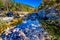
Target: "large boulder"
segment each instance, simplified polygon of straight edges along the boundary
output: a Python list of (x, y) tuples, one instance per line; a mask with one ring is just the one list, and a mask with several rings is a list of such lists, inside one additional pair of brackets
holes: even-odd
[(56, 14), (54, 13), (49, 13), (51, 14), (47, 14), (46, 17), (51, 19), (56, 17)]
[(13, 12), (12, 11), (8, 11), (6, 14), (6, 16), (11, 17), (13, 16)]
[(53, 8), (49, 7), (45, 9), (47, 10), (45, 11), (46, 13), (46, 17), (52, 19), (50, 18), (55, 18), (57, 14), (56, 15), (57, 11), (57, 10)]
[(32, 13), (28, 15), (28, 19), (34, 20), (38, 19), (38, 14), (36, 13)]
[(49, 7), (47, 9), (46, 7), (46, 12), (47, 14), (52, 13), (56, 13), (58, 11), (56, 9)]
[(45, 11), (46, 10), (42, 9), (38, 11), (38, 16), (41, 18), (45, 18)]

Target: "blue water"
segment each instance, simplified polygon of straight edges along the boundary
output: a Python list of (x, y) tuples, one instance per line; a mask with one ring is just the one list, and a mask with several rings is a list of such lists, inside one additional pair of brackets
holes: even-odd
[[(17, 24), (14, 28), (9, 30), (10, 34), (9, 32), (7, 36), (4, 31), (1, 35), (1, 36), (3, 40), (6, 40), (4, 39), (8, 40), (37, 40), (37, 36), (39, 40), (40, 40), (40, 36), (39, 35), (43, 34), (44, 29), (42, 28), (39, 21), (38, 20), (39, 18), (43, 18), (42, 19), (46, 17), (49, 18), (54, 18), (55, 16), (56, 15), (47, 14), (50, 13), (56, 13), (56, 10), (52, 8), (50, 10), (49, 8), (45, 10), (43, 9), (41, 10), (37, 13), (28, 14), (26, 18), (24, 16), (24, 18), (21, 24)], [(19, 34), (21, 34), (20, 31), (24, 33), (25, 35), (26, 38), (27, 36), (27, 39), (23, 38), (25, 37), (21, 35), (19, 37)]]
[(17, 24), (15, 28), (26, 29), (24, 28), (35, 29), (33, 28), (37, 29), (38, 28), (39, 29), (40, 28), (40, 24), (38, 20), (32, 20), (34, 21), (30, 20), (26, 20), (24, 21), (20, 24)]
[[(37, 17), (35, 14), (34, 15), (32, 14), (32, 15), (30, 15), (31, 16), (30, 18), (28, 17), (26, 20), (23, 20), (21, 24), (18, 24), (13, 29), (10, 29), (10, 31), (9, 31), (10, 33), (7, 36), (4, 31), (4, 33), (3, 32), (1, 36), (3, 40), (5, 40), (6, 37), (6, 40), (24, 40), (25, 38), (23, 36), (19, 36), (20, 33), (19, 33), (19, 31), (22, 31), (26, 36), (28, 38), (27, 40), (37, 40), (37, 38), (34, 37), (35, 34), (38, 37), (39, 34), (41, 33), (40, 31), (43, 31), (44, 29), (41, 27)], [(14, 31), (15, 29), (16, 31)], [(33, 17), (33, 18), (32, 17)], [(29, 19), (28, 18), (29, 18)], [(32, 18), (32, 19), (31, 18)], [(28, 20), (27, 19), (28, 19)]]

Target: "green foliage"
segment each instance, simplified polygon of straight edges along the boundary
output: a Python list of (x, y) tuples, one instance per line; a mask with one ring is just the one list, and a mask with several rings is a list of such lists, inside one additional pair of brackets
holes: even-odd
[(6, 21), (1, 20), (3, 21), (1, 21), (0, 19), (0, 34), (3, 30), (4, 29), (6, 28)]
[(57, 38), (57, 40), (59, 40), (60, 36), (60, 29), (56, 26), (51, 25), (47, 24), (44, 20), (40, 20), (40, 23), (42, 23), (44, 29), (48, 31), (51, 36), (52, 34), (52, 36)]
[(57, 3), (60, 3), (60, 0), (56, 0)]
[(38, 10), (42, 9), (42, 3), (38, 6)]
[[(14, 0), (10, 0), (9, 2), (8, 9), (10, 9), (14, 11), (16, 10), (17, 11), (22, 10), (20, 11), (25, 11), (32, 12), (33, 11), (33, 7), (22, 3), (15, 2)], [(5, 7), (5, 4), (4, 6), (2, 0), (0, 0), (0, 7), (3, 7), (1, 6)], [(5, 8), (4, 7), (4, 9), (5, 9)], [(6, 7), (6, 9), (7, 9), (7, 8)]]
[(20, 18), (16, 18), (18, 19), (14, 19), (12, 22), (8, 22), (8, 24), (6, 21), (2, 20), (0, 20), (0, 33), (1, 33), (6, 29), (12, 27), (13, 27), (17, 24), (22, 22), (22, 19)]
[(3, 4), (2, 0), (0, 0), (0, 7), (4, 6), (3, 5)]
[[(39, 11), (42, 7), (42, 4), (43, 6), (44, 4), (44, 9), (47, 5), (50, 6), (54, 6), (52, 7), (56, 6), (55, 7), (60, 6), (60, 0), (50, 0), (52, 1), (47, 2), (49, 1), (44, 2), (43, 1), (41, 6), (40, 4), (38, 8)], [(58, 5), (56, 5), (56, 4), (57, 4)]]
[(29, 9), (33, 9), (33, 7), (25, 4), (16, 2), (13, 0), (9, 2), (9, 9), (16, 10), (16, 8), (18, 12), (18, 10), (25, 11), (29, 11), (27, 12), (32, 11), (34, 11)]

